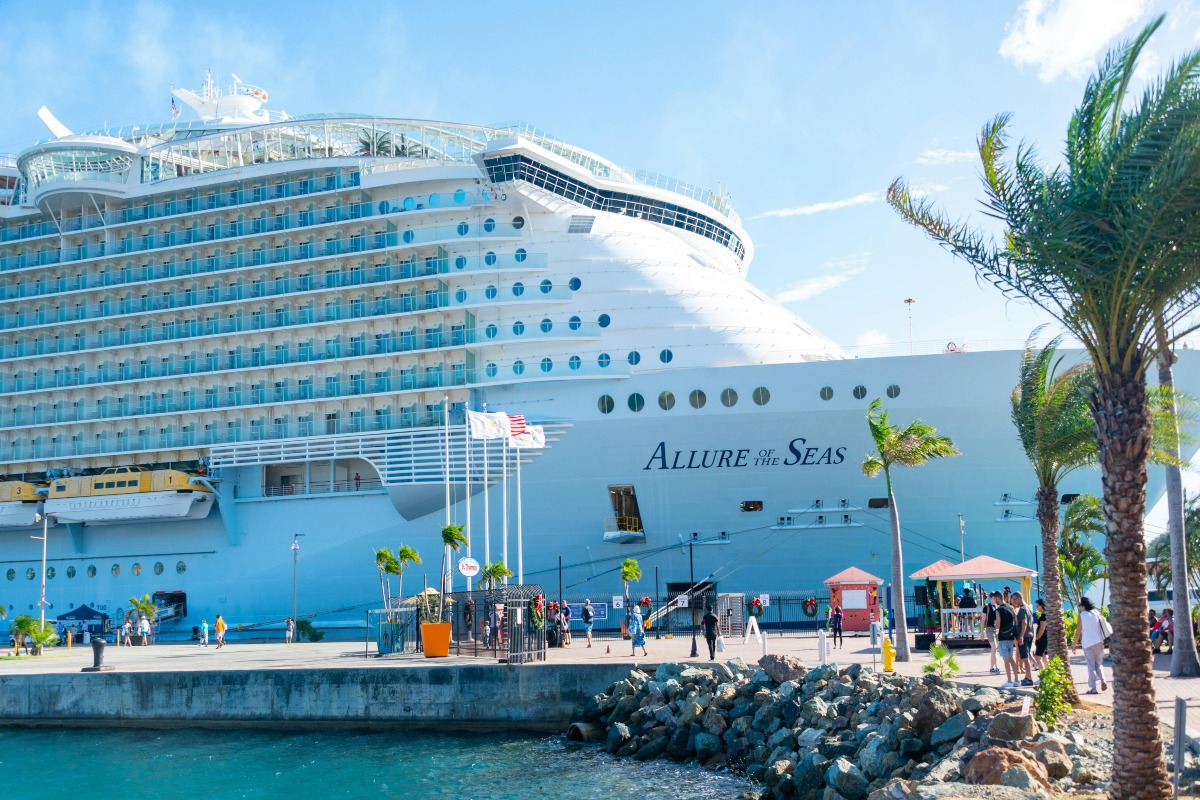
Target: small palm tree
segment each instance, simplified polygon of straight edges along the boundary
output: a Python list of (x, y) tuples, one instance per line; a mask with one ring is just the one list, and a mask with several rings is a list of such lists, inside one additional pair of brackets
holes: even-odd
[[(1200, 503), (1195, 496), (1187, 501), (1184, 512), (1186, 551), (1186, 559), (1184, 578), (1187, 585), (1191, 587), (1200, 586)], [(1150, 575), (1154, 580), (1157, 590), (1162, 591), (1170, 587), (1174, 590), (1176, 573), (1172, 553), (1171, 535), (1169, 532), (1156, 537), (1148, 546), (1148, 556), (1151, 560), (1149, 567)]]
[(398, 574), (400, 570), (399, 562), (396, 557), (387, 547), (375, 551), (375, 564), (379, 573), (381, 589), (381, 596), (384, 608), (389, 620), (393, 619), (394, 615), (391, 602), (390, 591), (390, 580), (388, 576)]
[(25, 643), (25, 639), (32, 636), (36, 631), (39, 623), (37, 619), (27, 615), (18, 615), (10, 625), (9, 630), (13, 637), (14, 641), (14, 655), (19, 655), (19, 649), (25, 646), (28, 652), (28, 647)]
[(480, 588), (487, 590), (493, 590), (503, 583), (503, 581), (514, 575), (502, 561), (497, 561), (485, 565), (480, 573), (479, 580)]
[(463, 546), (467, 544), (467, 540), (463, 532), (463, 526), (455, 524), (450, 524), (443, 527), (441, 531), (441, 537), (443, 545), (443, 554), (441, 574), (441, 592), (439, 600), (438, 622), (446, 620), (445, 613), (446, 595), (451, 586), (450, 569), (450, 556), (452, 551), (457, 552)]
[(625, 606), (629, 608), (629, 583), (639, 581), (642, 577), (642, 571), (637, 561), (632, 558), (626, 558), (622, 564), (620, 569), (621, 577), (624, 587)]
[(898, 606), (896, 625), (897, 629), (896, 660), (906, 662), (911, 660), (907, 631), (907, 616), (905, 608), (905, 587), (899, 515), (893, 491), (890, 470), (893, 465), (917, 467), (931, 460), (960, 454), (950, 438), (937, 434), (936, 429), (920, 420), (915, 420), (906, 427), (892, 424), (880, 398), (876, 398), (869, 405), (867, 416), (868, 426), (877, 451), (866, 456), (860, 465), (865, 475), (872, 478), (883, 472), (887, 489), (892, 542), (891, 565), (893, 595)]
[(397, 597), (403, 597), (403, 573), (405, 568), (414, 563), (423, 563), (417, 550), (410, 546), (402, 544), (398, 549), (395, 555), (395, 559), (397, 563), (398, 587)]
[(385, 131), (377, 132), (373, 134), (363, 129), (359, 136), (359, 146), (358, 155), (367, 156), (392, 156), (393, 152), (390, 133)]
[(144, 616), (148, 621), (152, 622), (156, 619), (158, 608), (153, 601), (150, 595), (146, 594), (143, 598), (139, 599), (135, 596), (129, 598), (130, 608), (126, 615), (127, 619), (136, 622), (139, 616)]

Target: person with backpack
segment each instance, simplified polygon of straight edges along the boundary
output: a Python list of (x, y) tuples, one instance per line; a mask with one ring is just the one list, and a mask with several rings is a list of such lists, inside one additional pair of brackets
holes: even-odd
[(1081, 609), (1072, 650), (1073, 654), (1082, 645), (1088, 670), (1089, 694), (1098, 694), (1096, 683), (1100, 684), (1100, 691), (1107, 691), (1107, 684), (1104, 679), (1102, 664), (1104, 652), (1104, 640), (1112, 633), (1108, 622), (1095, 608), (1089, 597), (1082, 597), (1080, 603)]
[(1014, 649), (1017, 631), (1015, 610), (1001, 599), (1001, 603), (996, 607), (997, 617), (997, 641), (998, 653), (1004, 664), (1006, 680), (1000, 688), (1011, 688), (1019, 685), (1019, 673), (1016, 661), (1014, 657)]
[(719, 618), (716, 615), (712, 606), (708, 606), (706, 612), (701, 621), (702, 632), (710, 653), (710, 661), (715, 661), (716, 646), (717, 642)]
[(595, 616), (594, 611), (589, 599), (585, 599), (585, 602), (581, 611), (581, 619), (584, 625), (588, 648), (592, 648), (592, 633), (593, 623)]
[(1018, 671), (1023, 670), (1025, 676), (1020, 682), (1021, 686), (1034, 686), (1032, 675), (1032, 652), (1035, 630), (1033, 613), (1024, 601), (1023, 595), (1019, 592), (1015, 592), (1010, 595), (1010, 600), (1016, 611), (1016, 633), (1015, 640), (1019, 657)]
[(1002, 595), (999, 591), (992, 591), (989, 601), (985, 606), (984, 615), (984, 632), (990, 648), (990, 674), (997, 674), (1001, 671), (998, 669), (997, 625), (998, 618), (997, 609), (1001, 603)]

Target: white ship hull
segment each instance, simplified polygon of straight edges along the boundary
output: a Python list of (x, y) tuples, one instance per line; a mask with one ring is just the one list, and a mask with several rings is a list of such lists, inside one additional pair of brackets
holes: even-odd
[(46, 513), (65, 522), (82, 522), (88, 525), (110, 525), (126, 523), (189, 519), (202, 519), (208, 516), (214, 505), (211, 496), (203, 492), (162, 491), (131, 494), (46, 500)]
[(12, 502), (0, 502), (0, 530), (19, 528), (24, 528), (38, 524), (37, 517), (43, 504), (39, 502), (24, 502), (14, 501)]

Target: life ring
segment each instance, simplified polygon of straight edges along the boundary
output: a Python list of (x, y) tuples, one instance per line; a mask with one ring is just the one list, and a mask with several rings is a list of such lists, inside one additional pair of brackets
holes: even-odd
[(804, 600), (802, 604), (802, 609), (807, 617), (812, 618), (816, 616), (818, 607), (817, 600), (811, 597)]
[(957, 346), (955, 342), (951, 341), (947, 343), (946, 348), (948, 352), (954, 352), (957, 350)]

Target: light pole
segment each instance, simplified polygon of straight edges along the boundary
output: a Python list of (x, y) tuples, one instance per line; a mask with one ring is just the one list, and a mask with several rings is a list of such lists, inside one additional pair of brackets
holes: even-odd
[(32, 539), (41, 539), (42, 543), (41, 578), (41, 591), (39, 605), (39, 632), (44, 631), (45, 625), (46, 590), (46, 569), (47, 553), (48, 523), (49, 515), (43, 513), (35, 514), (35, 522), (40, 521), (43, 525), (43, 533), (41, 537), (31, 536)]
[(692, 626), (692, 640), (690, 658), (698, 658), (698, 653), (696, 623), (696, 611), (693, 605), (694, 601), (695, 584), (694, 577), (694, 546), (698, 533), (694, 532), (689, 543), (689, 570), (690, 576), (689, 607), (691, 612)]
[(298, 559), (300, 547), (297, 539), (305, 534), (295, 533), (291, 548), (293, 555), (293, 625), (297, 624), (297, 577)]
[(913, 352), (913, 340), (912, 317), (912, 306), (916, 301), (912, 298), (908, 298), (903, 301), (906, 304), (908, 312), (908, 325), (910, 352), (911, 356)]

